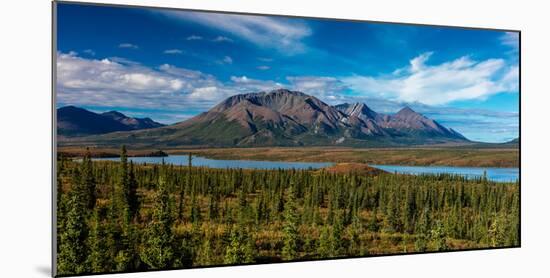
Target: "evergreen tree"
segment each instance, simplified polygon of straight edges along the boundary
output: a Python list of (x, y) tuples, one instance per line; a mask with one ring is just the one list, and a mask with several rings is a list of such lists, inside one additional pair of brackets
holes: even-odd
[(128, 203), (130, 215), (130, 219), (134, 219), (138, 214), (139, 208), (139, 201), (137, 191), (138, 187), (138, 183), (136, 179), (135, 174), (134, 166), (133, 162), (130, 162), (130, 165), (128, 177)]
[(119, 214), (120, 220), (119, 222), (127, 223), (131, 221), (130, 198), (129, 169), (127, 155), (127, 150), (124, 144), (121, 148), (121, 160), (119, 176), (119, 180), (115, 189), (115, 197), (114, 204)]
[(335, 217), (331, 236), (330, 240), (333, 246), (332, 248), (334, 251), (334, 256), (337, 256), (341, 254), (343, 250), (343, 240), (342, 236), (344, 227), (343, 228), (343, 223), (344, 219), (343, 218), (342, 213), (338, 213)]
[(386, 229), (391, 232), (399, 232), (400, 230), (400, 221), (398, 205), (397, 196), (394, 191), (393, 195), (390, 193), (389, 199), (386, 210), (387, 211), (386, 224)]
[[(179, 195), (178, 214), (178, 220), (182, 220), (184, 208), (184, 196), (185, 188), (182, 183), (181, 183), (179, 191)], [(192, 160), (192, 156), (190, 152), (188, 155), (188, 167), (186, 177), (186, 184), (188, 188), (191, 188), (191, 180)]]
[(368, 224), (368, 230), (374, 232), (378, 232), (379, 230), (379, 226), (377, 218), (378, 212), (377, 207), (375, 207), (373, 211), (372, 215), (369, 219)]
[(431, 241), (433, 242), (435, 250), (438, 251), (443, 251), (448, 250), (448, 247), (446, 239), (446, 234), (444, 228), (444, 227), (441, 221), (437, 221), (434, 228), (431, 231)]
[(247, 234), (242, 226), (243, 225), (233, 225), (230, 236), (228, 245), (226, 249), (224, 263), (229, 264), (250, 263), (254, 261), (254, 251), (252, 239), (247, 236)]
[(356, 254), (365, 255), (361, 253), (363, 249), (361, 243), (360, 236), (363, 232), (363, 228), (361, 222), (361, 221), (358, 215), (355, 215), (352, 220), (352, 223), (349, 229), (349, 233), (350, 243), (348, 251), (348, 255), (358, 255)]
[(288, 190), (287, 199), (285, 205), (284, 217), (283, 236), (284, 245), (282, 251), (282, 256), (284, 260), (292, 260), (297, 258), (298, 252), (298, 240), (299, 236), (298, 231), (298, 218), (296, 208), (295, 198), (294, 193), (294, 186), (290, 186)]
[(139, 238), (136, 228), (134, 224), (129, 222), (123, 224), (122, 232), (119, 243), (120, 247), (114, 259), (117, 271), (127, 271), (132, 269), (136, 269), (138, 265), (138, 258), (136, 250), (137, 245)]
[(330, 230), (328, 225), (324, 225), (322, 229), (320, 234), (319, 241), (318, 252), (319, 258), (328, 258), (334, 256), (334, 246), (332, 242), (331, 241), (331, 235)]
[(93, 165), (91, 159), (91, 155), (89, 150), (87, 147), (86, 153), (82, 161), (82, 171), (81, 169), (82, 179), (83, 193), (85, 196), (84, 198), (88, 209), (91, 210), (93, 209), (96, 203), (96, 184), (93, 169)]
[(86, 247), (86, 241), (88, 234), (88, 228), (86, 222), (86, 201), (82, 199), (83, 195), (78, 192), (73, 191), (70, 196), (67, 205), (67, 213), (63, 228), (60, 232), (60, 238), (57, 263), (58, 273), (62, 275), (65, 274), (79, 274), (89, 271), (86, 262), (88, 251)]
[(215, 197), (211, 194), (208, 199), (208, 207), (207, 216), (209, 220), (213, 221), (217, 219), (218, 215), (218, 203)]
[(198, 197), (196, 197), (196, 193), (192, 195), (191, 205), (190, 218), (191, 222), (195, 224), (200, 222), (201, 220), (200, 203), (199, 205)]
[(505, 239), (506, 235), (503, 223), (506, 219), (501, 215), (494, 214), (493, 219), (489, 228), (488, 233), (489, 231), (489, 235), (490, 243), (491, 247), (495, 247), (502, 246), (505, 244)]
[(147, 226), (145, 234), (145, 239), (143, 251), (140, 255), (142, 260), (152, 269), (159, 269), (171, 267), (173, 265), (175, 258), (175, 253), (173, 247), (174, 236), (172, 230), (173, 219), (171, 213), (171, 202), (168, 190), (163, 178), (159, 178), (158, 191), (155, 196), (152, 220)]
[(94, 211), (91, 223), (90, 235), (88, 239), (88, 243), (90, 252), (88, 258), (88, 263), (92, 272), (106, 272), (110, 271), (109, 264), (109, 256), (105, 256), (108, 254), (108, 248), (106, 239), (107, 235), (105, 228), (99, 215), (97, 207)]
[(415, 243), (415, 250), (418, 252), (423, 252), (427, 251), (429, 235), (428, 233), (429, 231), (429, 211), (427, 207), (422, 213), (416, 226), (416, 233), (417, 235)]
[(56, 191), (56, 195), (57, 205), (58, 209), (60, 207), (60, 203), (63, 195), (63, 178), (65, 174), (66, 170), (66, 159), (61, 153), (58, 158), (57, 166)]

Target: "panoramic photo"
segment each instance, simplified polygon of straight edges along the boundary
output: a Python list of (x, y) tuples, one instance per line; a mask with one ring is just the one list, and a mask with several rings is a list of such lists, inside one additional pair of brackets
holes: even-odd
[(498, 30), (310, 18), (220, 13), (155, 8), (55, 3), (55, 123), (56, 127), (55, 246), (55, 272), (59, 276), (281, 262), (510, 247), (520, 246), (520, 142), (519, 33)]

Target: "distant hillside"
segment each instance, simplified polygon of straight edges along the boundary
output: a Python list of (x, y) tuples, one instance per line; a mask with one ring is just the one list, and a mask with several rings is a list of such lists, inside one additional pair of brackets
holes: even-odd
[(91, 136), (72, 141), (72, 143), (85, 142), (103, 145), (136, 144), (141, 146), (174, 147), (186, 145), (221, 146), (302, 146), (325, 145), (360, 146), (400, 146), (451, 143), (465, 143), (469, 141), (459, 133), (440, 124), (406, 107), (394, 115), (378, 114), (365, 104), (360, 103), (331, 106), (314, 97), (301, 92), (279, 89), (273, 91), (235, 95), (226, 99), (211, 109), (188, 120), (168, 126), (144, 130), (112, 133), (99, 136)]
[(455, 146), (454, 148), (462, 149), (465, 148), (487, 149), (519, 149), (520, 147), (520, 141), (519, 137), (514, 139), (506, 142), (500, 143), (495, 143), (477, 142), (473, 142), (469, 145), (463, 145)]
[(72, 136), (80, 136), (101, 134), (118, 131), (127, 131), (160, 127), (163, 125), (148, 118), (134, 118), (128, 117), (121, 113), (114, 111), (107, 112), (100, 114), (89, 111), (85, 109), (73, 106), (68, 106), (57, 109), (57, 131), (58, 135), (71, 137)]

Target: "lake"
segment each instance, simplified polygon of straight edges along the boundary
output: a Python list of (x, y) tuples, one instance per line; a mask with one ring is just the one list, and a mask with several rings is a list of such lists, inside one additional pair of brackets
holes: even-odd
[[(257, 169), (317, 169), (327, 167), (333, 165), (333, 163), (325, 162), (294, 162), (272, 161), (262, 161), (240, 160), (231, 160), (211, 159), (192, 155), (192, 166), (204, 166), (214, 168), (234, 168)], [(166, 157), (128, 157), (129, 160), (139, 164), (145, 163), (156, 164), (162, 163), (163, 159), (166, 164), (182, 165), (184, 166), (188, 165), (188, 155), (170, 155)], [(93, 160), (101, 160), (120, 161), (120, 158), (116, 157), (117, 158), (99, 158)]]
[[(470, 178), (481, 177), (486, 170), (488, 180), (500, 182), (515, 182), (519, 176), (519, 168), (498, 168), (476, 167), (461, 167), (439, 166), (412, 166), (390, 165), (370, 165), (370, 166), (393, 173), (412, 174), (439, 174), (443, 173), (461, 175)], [(234, 168), (257, 169), (317, 169), (331, 166), (335, 163), (325, 162), (296, 162), (274, 161), (229, 160), (213, 159), (197, 156), (192, 156), (192, 166), (202, 166), (214, 168)], [(141, 164), (145, 163), (152, 164), (159, 164), (163, 161), (168, 164), (180, 165), (184, 166), (188, 164), (188, 155), (172, 155), (165, 157), (130, 157), (127, 158), (137, 164)], [(113, 158), (97, 158), (93, 160), (121, 161), (119, 157)]]
[(460, 167), (438, 166), (412, 166), (390, 165), (370, 165), (370, 166), (393, 173), (412, 174), (441, 174), (443, 173), (460, 175), (469, 178), (483, 177), (485, 171), (489, 180), (500, 182), (515, 182), (519, 176), (519, 168), (499, 168), (477, 167)]

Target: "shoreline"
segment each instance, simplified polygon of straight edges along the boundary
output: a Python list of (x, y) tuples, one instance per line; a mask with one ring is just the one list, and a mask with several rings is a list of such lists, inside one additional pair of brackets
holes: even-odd
[[(211, 159), (261, 161), (298, 162), (318, 162), (345, 163), (377, 164), (407, 166), (432, 166), (465, 167), (512, 168), (519, 168), (519, 149), (443, 149), (439, 148), (407, 149), (364, 149), (321, 147), (313, 147), (295, 148), (285, 147), (263, 148), (241, 148), (165, 149), (161, 151), (168, 155), (182, 155), (191, 154)], [(91, 156), (98, 158), (119, 157), (119, 149), (111, 148), (90, 148)], [(58, 154), (67, 157), (79, 157), (84, 155), (86, 149), (82, 147), (58, 147)], [(150, 154), (159, 151), (158, 149), (128, 149), (128, 157), (156, 157)]]

